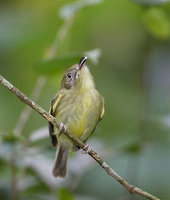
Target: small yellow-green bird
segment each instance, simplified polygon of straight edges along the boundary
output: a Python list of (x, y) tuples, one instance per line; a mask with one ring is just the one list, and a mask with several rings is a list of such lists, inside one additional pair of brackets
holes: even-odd
[(51, 105), (50, 114), (55, 117), (57, 122), (60, 124), (59, 130), (50, 123), (49, 124), (49, 131), (51, 139), (52, 145), (57, 148), (55, 160), (53, 170), (53, 175), (56, 177), (65, 177), (66, 173), (66, 169), (67, 159), (71, 146), (75, 151), (79, 149), (73, 142), (73, 141), (66, 136), (63, 132), (67, 130), (80, 139), (84, 142), (89, 138), (95, 129), (98, 123), (102, 118), (104, 114), (104, 99), (95, 88), (95, 84), (92, 76), (86, 64), (87, 56), (80, 59), (79, 64), (74, 65), (68, 69), (61, 82), (61, 88), (56, 95), (52, 101)]

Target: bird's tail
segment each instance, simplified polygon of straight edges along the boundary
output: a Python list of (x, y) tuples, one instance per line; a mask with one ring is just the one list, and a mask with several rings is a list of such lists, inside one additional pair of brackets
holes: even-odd
[(56, 155), (53, 168), (53, 175), (56, 177), (65, 177), (66, 175), (66, 168), (68, 155), (70, 151), (70, 144), (66, 142), (65, 144), (63, 143), (58, 143), (56, 154)]

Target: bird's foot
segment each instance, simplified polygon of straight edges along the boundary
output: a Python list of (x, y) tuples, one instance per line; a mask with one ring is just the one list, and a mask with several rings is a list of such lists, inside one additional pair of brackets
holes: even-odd
[(60, 123), (59, 128), (59, 136), (61, 133), (65, 133), (67, 129), (65, 125), (63, 124), (65, 123)]
[(86, 144), (83, 149), (82, 154), (86, 154), (90, 152), (91, 150), (91, 149), (90, 145)]

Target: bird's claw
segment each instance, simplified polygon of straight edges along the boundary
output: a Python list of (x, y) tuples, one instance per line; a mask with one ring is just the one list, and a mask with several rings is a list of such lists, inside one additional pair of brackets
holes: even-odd
[(91, 150), (91, 149), (90, 145), (86, 144), (83, 149), (82, 154), (86, 154), (90, 152)]
[(63, 124), (65, 123), (60, 123), (59, 128), (59, 136), (61, 133), (65, 133), (67, 129), (65, 125)]

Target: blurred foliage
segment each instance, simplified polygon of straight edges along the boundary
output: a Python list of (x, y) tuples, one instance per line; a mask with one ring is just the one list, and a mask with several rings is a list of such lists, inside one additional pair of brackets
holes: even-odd
[(61, 189), (60, 191), (59, 198), (62, 200), (66, 200), (64, 199), (70, 200), (74, 200), (75, 199), (72, 193), (70, 192), (66, 189)]
[(101, 53), (99, 49), (95, 49), (90, 51), (81, 53), (70, 53), (62, 55), (58, 55), (58, 56), (53, 58), (43, 59), (39, 61), (35, 64), (35, 70), (41, 74), (48, 75), (54, 75), (62, 73), (70, 66), (74, 65), (74, 64), (78, 62), (76, 61), (81, 59), (80, 58), (84, 56), (88, 56), (88, 58), (92, 63), (93, 64), (97, 64), (100, 54)]
[[(39, 99), (38, 103), (48, 111), (50, 103), (60, 86), (60, 81), (66, 69), (73, 64), (77, 63), (83, 54), (89, 57), (88, 64), (96, 82), (96, 86), (105, 98), (106, 111), (105, 116), (92, 137), (89, 141), (96, 151), (103, 156), (114, 169), (130, 182), (165, 200), (170, 200), (169, 186), (170, 182), (170, 161), (169, 157), (170, 151), (170, 86), (170, 4), (168, 0), (121, 0), (117, 1), (107, 0), (58, 0), (44, 1), (0, 0), (0, 73), (30, 97), (37, 80), (42, 75), (46, 77), (47, 82)], [(68, 165), (68, 173), (66, 179), (55, 179), (51, 172), (55, 151), (51, 147), (48, 135), (47, 122), (34, 111), (20, 134), (15, 136), (14, 130), (24, 106), (16, 97), (0, 85), (0, 200), (14, 199), (31, 200), (100, 200), (104, 199), (111, 200), (143, 199), (137, 195), (133, 197), (116, 182), (111, 179), (88, 155), (83, 155), (79, 152), (70, 154)]]
[(166, 39), (170, 38), (170, 22), (167, 15), (166, 14), (163, 9), (159, 8), (151, 8), (147, 10), (144, 15), (144, 23), (146, 27), (151, 33), (152, 34), (159, 39)]
[(169, 3), (169, 0), (133, 0), (133, 1), (141, 4), (142, 5), (147, 5), (151, 6), (165, 4), (165, 3)]

